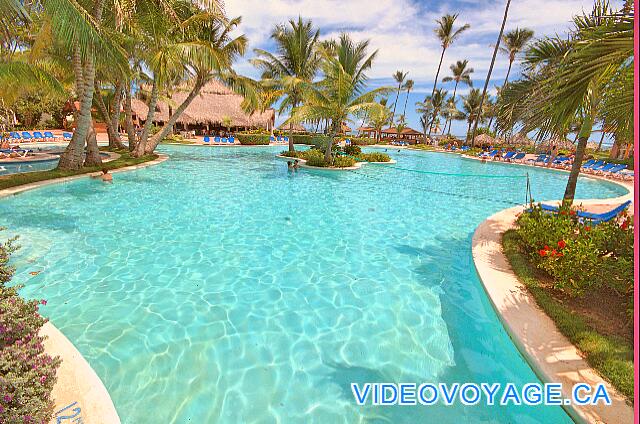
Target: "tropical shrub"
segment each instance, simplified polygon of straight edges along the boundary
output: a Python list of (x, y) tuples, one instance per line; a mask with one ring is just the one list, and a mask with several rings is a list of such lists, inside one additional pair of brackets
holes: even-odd
[(629, 295), (633, 290), (633, 226), (632, 219), (625, 215), (609, 222), (593, 225), (588, 221), (581, 222), (577, 217), (576, 209), (564, 207), (556, 214), (544, 213), (539, 206), (535, 206), (528, 212), (523, 213), (518, 219), (517, 233), (520, 238), (523, 250), (537, 267), (543, 270), (552, 277), (557, 288), (572, 294), (579, 294), (588, 289), (603, 286), (607, 286), (618, 292)]
[(270, 134), (237, 134), (236, 137), (240, 143), (240, 144), (245, 145), (268, 145), (270, 141)]
[(373, 138), (363, 137), (353, 137), (355, 138), (350, 138), (350, 140), (352, 144), (361, 145), (371, 145), (376, 144), (377, 140)]
[(61, 360), (53, 358), (44, 352), (43, 337), (39, 335), (39, 330), (47, 320), (38, 313), (38, 307), (47, 301), (25, 300), (18, 295), (19, 286), (7, 287), (13, 275), (13, 268), (8, 266), (9, 256), (15, 250), (12, 239), (5, 243), (0, 243), (0, 423), (48, 423), (53, 413), (54, 403), (50, 395), (56, 380), (56, 371)]
[(350, 167), (354, 166), (356, 162), (353, 158), (346, 156), (336, 156), (334, 159), (332, 167), (343, 168)]
[(315, 149), (311, 149), (300, 153), (300, 157), (306, 160), (308, 166), (324, 167), (328, 166), (324, 159), (324, 154), (319, 150)]
[(363, 152), (362, 151), (360, 147), (356, 145), (348, 145), (344, 147), (344, 153), (347, 155), (351, 156), (355, 156), (359, 155)]
[(388, 162), (391, 160), (390, 156), (384, 153), (378, 152), (373, 152), (369, 153), (362, 153), (357, 156), (358, 160), (370, 162)]

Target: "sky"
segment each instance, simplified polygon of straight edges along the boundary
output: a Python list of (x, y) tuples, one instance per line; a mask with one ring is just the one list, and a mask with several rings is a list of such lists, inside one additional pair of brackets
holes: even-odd
[[(235, 0), (225, 0), (226, 12), (231, 17), (242, 16), (240, 30), (249, 39), (249, 48), (246, 55), (238, 62), (236, 69), (242, 74), (257, 78), (260, 74), (248, 61), (254, 56), (253, 49), (258, 48), (274, 51), (270, 33), (274, 26), (299, 16), (311, 20), (320, 29), (321, 39), (336, 38), (342, 32), (347, 32), (356, 40), (370, 40), (371, 51), (378, 49), (377, 58), (368, 74), (370, 87), (395, 86), (392, 75), (397, 70), (408, 72), (408, 77), (416, 82), (407, 102), (407, 124), (420, 131), (419, 118), (415, 111), (415, 104), (431, 93), (441, 53), (440, 43), (434, 33), (437, 19), (447, 13), (458, 13), (457, 25), (469, 24), (470, 28), (462, 34), (446, 52), (439, 78), (438, 86), (453, 92), (453, 83), (441, 83), (442, 78), (450, 73), (449, 66), (459, 60), (467, 59), (473, 70), (473, 87), (483, 88), (504, 13), (505, 0)], [(567, 33), (572, 16), (592, 8), (593, 0), (513, 0), (509, 11), (505, 32), (520, 27), (533, 29), (536, 37)], [(502, 85), (507, 71), (508, 57), (498, 52), (489, 87), (495, 92), (495, 86)], [(466, 122), (454, 122), (452, 133), (462, 136), (466, 131)], [(509, 80), (518, 78), (520, 71), (516, 61)], [(398, 109), (404, 108), (405, 94), (398, 101)], [(458, 94), (466, 94), (468, 87), (458, 87)], [(351, 128), (357, 128), (361, 122), (350, 123)], [(287, 118), (278, 116), (277, 124)], [(390, 104), (395, 100), (395, 94), (390, 96)]]

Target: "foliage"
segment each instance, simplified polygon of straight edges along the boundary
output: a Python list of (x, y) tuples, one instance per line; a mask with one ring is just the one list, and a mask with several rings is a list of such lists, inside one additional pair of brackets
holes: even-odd
[(34, 129), (40, 120), (43, 113), (48, 113), (54, 116), (56, 123), (55, 127), (62, 127), (62, 110), (64, 105), (64, 101), (58, 97), (44, 94), (41, 90), (40, 92), (32, 92), (26, 93), (18, 98), (13, 105), (12, 109), (23, 128), (28, 129)]
[(629, 401), (633, 401), (634, 389), (634, 379), (633, 346), (620, 338), (596, 331), (588, 322), (588, 317), (584, 317), (554, 298), (548, 290), (540, 284), (540, 270), (530, 263), (530, 256), (523, 254), (522, 245), (523, 241), (515, 230), (508, 230), (503, 237), (503, 247), (510, 264), (518, 278), (527, 288), (534, 298), (536, 302), (555, 323), (559, 329), (583, 354), (587, 362), (616, 387)]
[(343, 148), (345, 154), (351, 156), (356, 156), (361, 154), (362, 152), (361, 148), (359, 146), (355, 145), (351, 144), (353, 145), (348, 145)]
[(341, 168), (345, 168), (354, 166), (356, 162), (356, 160), (350, 157), (344, 156), (337, 156), (333, 159), (333, 162), (332, 166), (334, 167)]
[(578, 295), (589, 288), (604, 285), (618, 292), (629, 294), (633, 291), (633, 224), (631, 219), (624, 214), (617, 220), (593, 226), (589, 221), (582, 221), (577, 218), (576, 209), (563, 206), (557, 214), (544, 213), (539, 206), (535, 206), (528, 212), (523, 213), (518, 220), (517, 234), (521, 238), (523, 250), (534, 264), (553, 278), (558, 288), (570, 294)]
[(319, 150), (315, 149), (311, 149), (303, 152), (299, 152), (301, 158), (307, 161), (307, 165), (312, 166), (321, 167), (325, 167), (330, 165), (324, 161), (324, 154)]
[(270, 142), (270, 135), (266, 134), (237, 134), (235, 136), (242, 145), (268, 145)]
[(355, 138), (350, 138), (351, 143), (360, 146), (375, 145), (377, 142), (374, 138), (362, 137), (353, 137)]
[(15, 249), (12, 242), (16, 239), (0, 244), (0, 423), (47, 423), (53, 414), (54, 403), (51, 397), (51, 392), (56, 380), (56, 371), (60, 362), (58, 358), (53, 358), (44, 352), (43, 337), (39, 335), (40, 329), (47, 320), (38, 313), (39, 304), (46, 304), (44, 300), (24, 300), (18, 294), (19, 286), (7, 286), (13, 275), (13, 270), (8, 264), (10, 255)]
[(357, 159), (360, 161), (373, 162), (388, 162), (391, 160), (390, 156), (384, 153), (378, 152), (372, 152), (370, 153), (362, 153), (357, 155)]

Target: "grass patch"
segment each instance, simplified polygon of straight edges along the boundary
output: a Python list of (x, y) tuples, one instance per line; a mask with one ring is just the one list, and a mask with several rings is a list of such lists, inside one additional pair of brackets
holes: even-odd
[(40, 171), (9, 175), (0, 177), (0, 190), (36, 182), (61, 178), (77, 175), (91, 173), (100, 171), (103, 167), (111, 170), (139, 164), (151, 161), (158, 158), (157, 154), (146, 155), (139, 158), (131, 157), (129, 150), (108, 150), (122, 155), (117, 159), (109, 162), (105, 162), (102, 166), (86, 167), (79, 170), (75, 170), (65, 171), (56, 169), (45, 171)]
[(633, 346), (623, 339), (619, 337), (599, 333), (590, 325), (586, 322), (585, 318), (571, 310), (555, 298), (540, 284), (541, 272), (533, 266), (519, 249), (520, 239), (515, 230), (509, 230), (503, 236), (502, 242), (505, 254), (518, 278), (527, 288), (538, 304), (556, 324), (558, 328), (582, 353), (589, 364), (595, 369), (626, 397), (629, 402), (633, 402), (634, 385)]

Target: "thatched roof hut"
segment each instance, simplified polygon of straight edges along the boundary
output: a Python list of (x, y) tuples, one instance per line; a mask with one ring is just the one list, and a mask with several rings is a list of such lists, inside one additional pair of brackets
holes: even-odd
[(303, 133), (307, 132), (307, 130), (303, 125), (299, 123), (295, 123), (291, 124), (283, 123), (277, 129), (280, 131), (284, 132)]
[[(256, 112), (252, 114), (245, 113), (242, 108), (243, 97), (217, 81), (211, 81), (204, 86), (201, 91), (181, 115), (177, 121), (184, 129), (199, 128), (211, 129), (224, 127), (223, 122), (226, 118), (231, 118), (231, 128), (263, 128), (269, 130), (273, 128), (275, 120), (275, 113), (274, 109), (268, 109), (264, 112)], [(167, 101), (158, 101), (153, 119), (155, 123), (164, 123), (178, 106), (188, 97), (188, 89), (176, 89)], [(144, 121), (148, 113), (148, 107), (146, 103), (138, 99), (132, 99), (132, 110), (138, 119)]]

